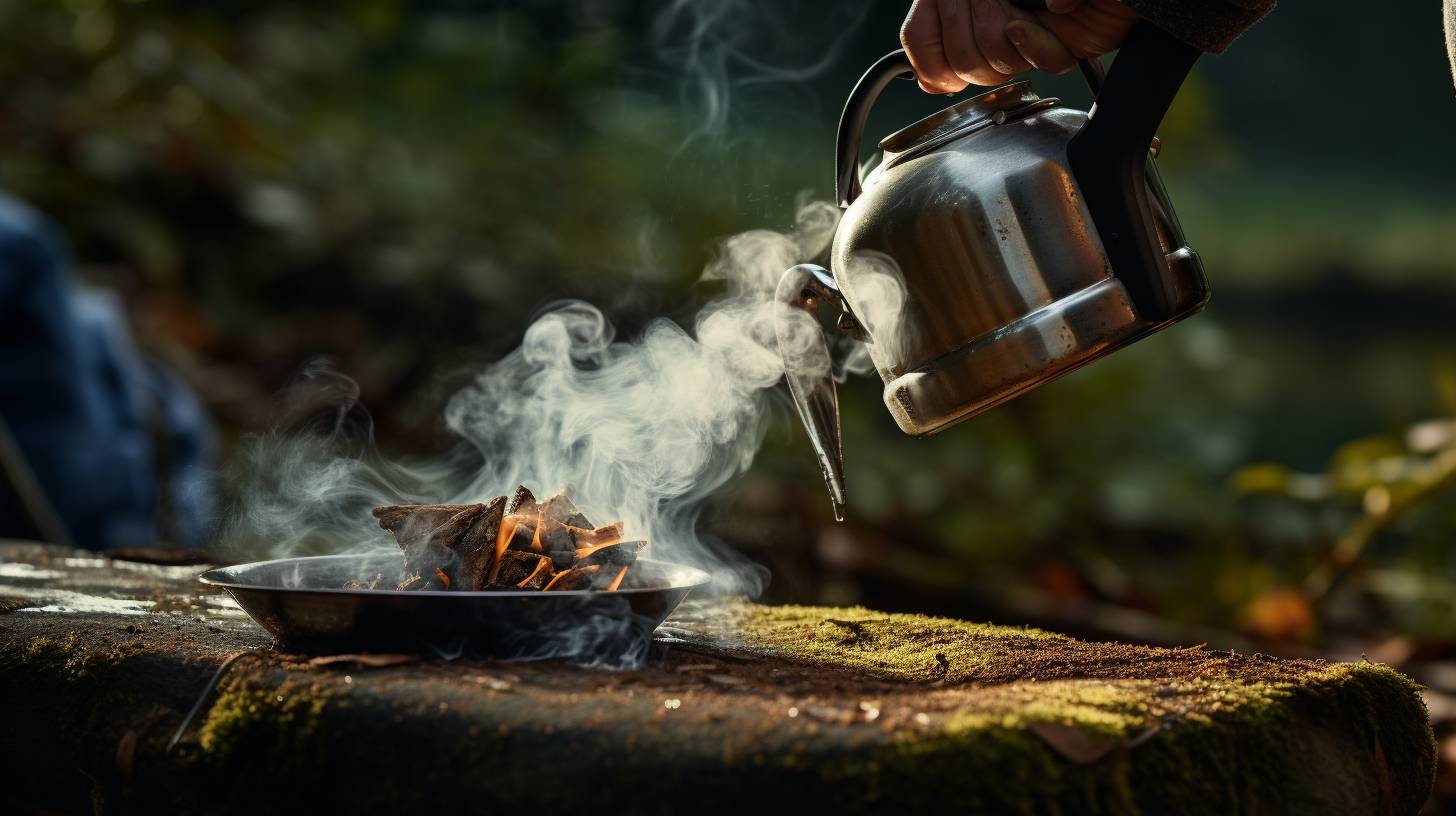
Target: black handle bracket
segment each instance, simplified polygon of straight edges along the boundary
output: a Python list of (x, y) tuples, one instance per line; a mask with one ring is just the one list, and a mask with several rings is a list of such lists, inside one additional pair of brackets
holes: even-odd
[(1177, 294), (1168, 289), (1164, 253), (1158, 242), (1147, 179), (1150, 146), (1163, 119), (1201, 52), (1149, 23), (1140, 20), (1130, 32), (1111, 67), (1087, 122), (1068, 144), (1068, 162), (1100, 236), (1113, 273), (1123, 282), (1141, 318), (1160, 323), (1176, 314)]

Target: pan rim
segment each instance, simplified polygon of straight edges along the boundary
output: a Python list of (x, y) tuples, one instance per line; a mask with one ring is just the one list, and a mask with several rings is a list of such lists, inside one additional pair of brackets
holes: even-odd
[(563, 597), (608, 597), (656, 593), (695, 589), (711, 582), (711, 575), (696, 567), (655, 559), (638, 559), (645, 564), (654, 564), (691, 572), (692, 579), (683, 583), (674, 583), (666, 587), (642, 587), (605, 592), (590, 590), (565, 590), (548, 593), (538, 590), (489, 591), (471, 590), (381, 590), (320, 587), (291, 587), (246, 583), (219, 574), (225, 571), (233, 571), (279, 564), (335, 560), (355, 560), (371, 557), (367, 554), (339, 554), (268, 559), (240, 564), (214, 567), (199, 574), (198, 581), (205, 585), (231, 590), (338, 595), (377, 598), (384, 597), (415, 598), (434, 597), (463, 599), (468, 598)]

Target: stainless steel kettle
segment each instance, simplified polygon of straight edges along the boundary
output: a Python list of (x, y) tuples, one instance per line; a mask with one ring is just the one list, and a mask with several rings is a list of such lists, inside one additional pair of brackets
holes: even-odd
[[(837, 144), (837, 193), (843, 214), (832, 243), (829, 270), (806, 263), (786, 271), (776, 291), (780, 302), (811, 311), (826, 303), (840, 308), (839, 328), (864, 343), (884, 383), (884, 401), (902, 430), (915, 436), (930, 435), (1097, 359), (1201, 310), (1209, 295), (1200, 258), (1187, 244), (1155, 166), (1155, 131), (1200, 52), (1148, 23), (1136, 23), (1104, 78), (1096, 64), (1082, 66), (1096, 98), (1090, 113), (1061, 106), (1056, 98), (1040, 98), (1027, 81), (1006, 85), (949, 107), (881, 140), (879, 165), (862, 181), (858, 172), (862, 130), (875, 99), (894, 78), (914, 76), (903, 50), (877, 61), (853, 88), (840, 121)], [(835, 382), (822, 365), (807, 367), (787, 359), (789, 387), (824, 471), (837, 519), (847, 502)], [(780, 347), (803, 343), (803, 314), (784, 308), (779, 321)]]

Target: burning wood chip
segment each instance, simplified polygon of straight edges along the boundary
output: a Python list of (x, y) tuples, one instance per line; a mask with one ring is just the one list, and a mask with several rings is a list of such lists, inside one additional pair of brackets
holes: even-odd
[(545, 586), (545, 591), (564, 591), (581, 590), (616, 591), (622, 583), (628, 571), (627, 565), (619, 567), (601, 564), (574, 567), (561, 572), (549, 583)]
[[(400, 505), (374, 508), (373, 513), (382, 528), (391, 533), (405, 555), (406, 578), (397, 585), (398, 590), (454, 589), (475, 591), (521, 589), (561, 591), (576, 590), (614, 591), (624, 587), (648, 586), (650, 582), (629, 580), (629, 568), (647, 544), (642, 541), (622, 542), (623, 522), (595, 527), (564, 493), (539, 502), (530, 490), (521, 485), (508, 500), (503, 495), (485, 503), (461, 505)], [(381, 577), (371, 582), (352, 580), (344, 585), (353, 589), (376, 589)]]
[(542, 516), (541, 523), (538, 529), (539, 541), (546, 555), (552, 559), (555, 569), (567, 569), (575, 562), (575, 544), (574, 539), (567, 527), (554, 524)]
[[(393, 533), (405, 556), (405, 569), (408, 576), (425, 576), (426, 583), (435, 584), (427, 588), (444, 588), (466, 584), (461, 572), (462, 559), (457, 549), (467, 538), (467, 534), (480, 516), (493, 506), (497, 515), (502, 503), (466, 505), (418, 505), (376, 508), (374, 514), (383, 528)], [(405, 587), (405, 580), (398, 588), (426, 588), (419, 586)]]
[(536, 556), (537, 564), (527, 576), (514, 585), (516, 589), (529, 590), (541, 590), (554, 576), (550, 560), (542, 556)]
[(589, 529), (593, 526), (564, 493), (550, 497), (540, 505), (540, 515), (542, 519), (555, 525)]
[(545, 591), (566, 591), (605, 588), (606, 584), (602, 575), (602, 567), (598, 565), (568, 569), (560, 573), (545, 587)]
[(537, 534), (538, 525), (536, 516), (513, 515), (506, 517), (503, 524), (509, 526), (502, 534), (506, 541), (506, 549), (542, 553), (543, 549)]
[(571, 535), (579, 553), (583, 550), (590, 550), (613, 545), (620, 542), (623, 532), (623, 523), (619, 522), (592, 530), (565, 527)]
[(462, 572), (465, 582), (462, 588), (475, 589), (483, 588), (497, 557), (496, 545), (504, 520), (505, 497), (497, 497), (483, 505), (484, 509), (477, 514), (468, 530), (453, 546), (462, 564)]
[(431, 530), (448, 520), (452, 516), (472, 505), (428, 505), (416, 504), (379, 507), (373, 510), (373, 514), (379, 521), (380, 527), (398, 536), (414, 537), (419, 529)]
[(634, 563), (638, 555), (646, 546), (646, 541), (631, 541), (629, 542), (614, 542), (596, 547), (580, 548), (576, 550), (577, 564), (581, 566), (586, 566), (598, 564), (608, 566), (626, 566)]
[(542, 589), (554, 575), (550, 559), (543, 555), (515, 550), (511, 550), (504, 552), (496, 578), (490, 585), (491, 589)]
[(528, 516), (534, 518), (539, 512), (538, 504), (534, 495), (526, 486), (519, 486), (512, 496), (507, 509), (507, 513), (512, 516), (517, 515)]
[(541, 551), (551, 557), (557, 570), (569, 567), (581, 557), (599, 548), (613, 545), (620, 541), (624, 525), (620, 522), (598, 528), (592, 529), (586, 519), (578, 513), (570, 518), (581, 521), (581, 525), (562, 523), (548, 516), (544, 506), (538, 528)]
[(368, 580), (360, 579), (352, 579), (343, 583), (343, 588), (349, 589), (376, 590), (383, 581), (383, 574), (377, 574)]

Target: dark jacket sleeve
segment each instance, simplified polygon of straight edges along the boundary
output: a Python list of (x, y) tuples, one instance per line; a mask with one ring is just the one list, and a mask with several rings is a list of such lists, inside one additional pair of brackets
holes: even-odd
[(1444, 9), (1445, 31), (1448, 55), (1452, 70), (1453, 79), (1456, 79), (1456, 0), (1445, 0)]
[(1274, 8), (1276, 0), (1122, 0), (1123, 4), (1154, 24), (1187, 43), (1207, 52), (1221, 53), (1242, 33)]

